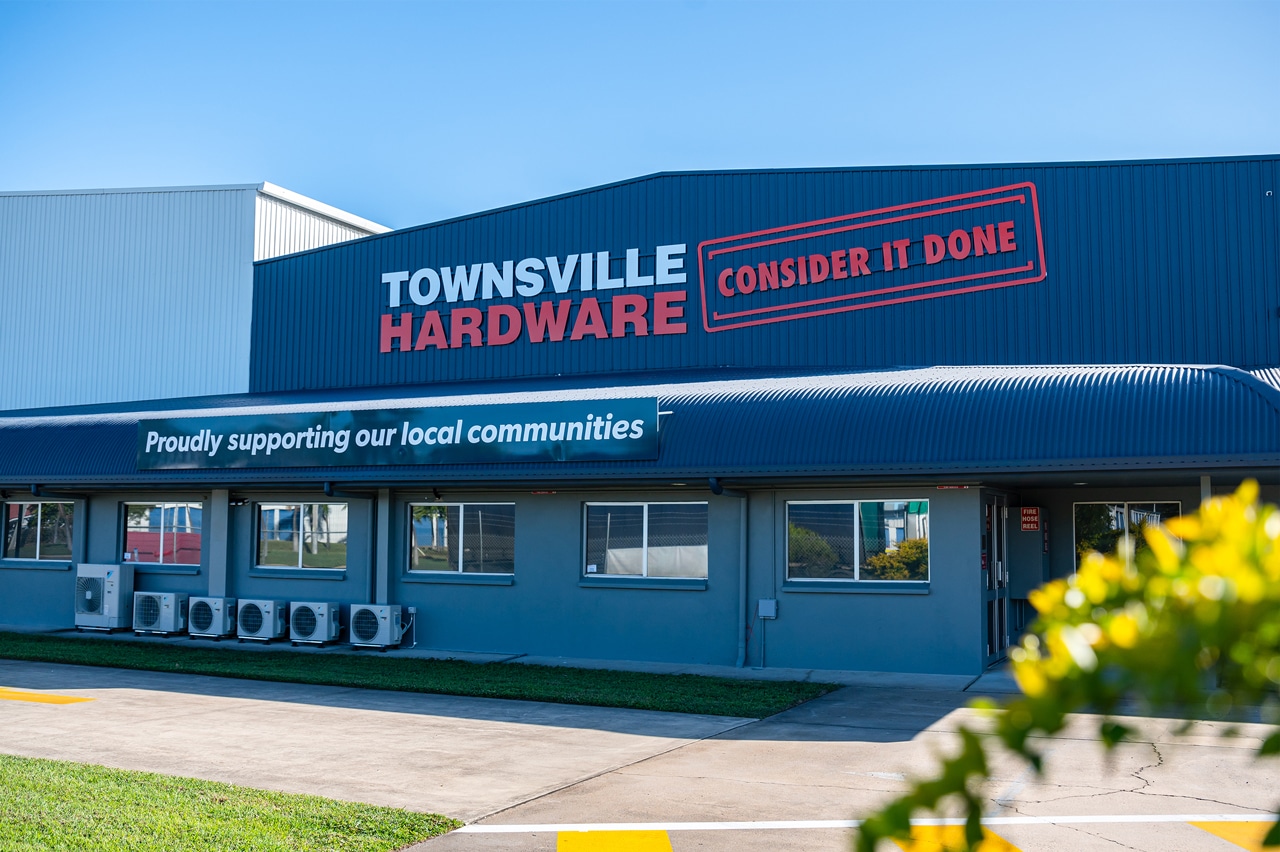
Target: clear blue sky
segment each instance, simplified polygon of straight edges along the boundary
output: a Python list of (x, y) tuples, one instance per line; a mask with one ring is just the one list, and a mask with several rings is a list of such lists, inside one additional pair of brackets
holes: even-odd
[(397, 228), (663, 170), (992, 162), (1280, 153), (1280, 2), (1136, 3), (1072, 2), (835, 3), (703, 2), (596, 3), (0, 2), (0, 190), (248, 183), (267, 180)]

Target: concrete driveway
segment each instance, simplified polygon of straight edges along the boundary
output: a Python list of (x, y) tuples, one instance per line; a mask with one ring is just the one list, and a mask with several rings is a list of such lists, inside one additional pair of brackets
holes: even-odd
[[(850, 686), (766, 721), (347, 689), (0, 660), (0, 685), (20, 700), (0, 700), (0, 752), (81, 761), (443, 813), (467, 821), (466, 829), (418, 846), (417, 852), (460, 850), (833, 850), (847, 848), (850, 821), (904, 787), (906, 776), (925, 772), (960, 722), (975, 715), (963, 705), (974, 696), (959, 689)], [(1143, 739), (1107, 759), (1099, 753), (1081, 716), (1074, 730), (1045, 744), (1053, 773), (1039, 780), (1016, 762), (999, 763), (992, 792), (991, 829), (1016, 849), (1246, 849), (1280, 796), (1280, 766), (1251, 760), (1264, 729), (1245, 725), (1241, 737), (1224, 741), (1206, 724), (1187, 737), (1175, 737), (1172, 720), (1142, 719)], [(23, 693), (94, 699), (61, 705), (20, 698)]]

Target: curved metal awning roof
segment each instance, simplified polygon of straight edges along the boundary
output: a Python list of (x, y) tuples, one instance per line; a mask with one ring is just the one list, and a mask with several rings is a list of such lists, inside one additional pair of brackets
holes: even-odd
[[(1030, 472), (1253, 468), (1280, 466), (1280, 390), (1250, 372), (1222, 366), (1050, 366), (1046, 367), (944, 367), (841, 374), (669, 381), (633, 379), (606, 387), (538, 384), (459, 388), (413, 387), (388, 397), (340, 393), (290, 397), (260, 395), (0, 415), (0, 486), (153, 486), (341, 483), (544, 483), (644, 481), (705, 476), (750, 478), (899, 477), (973, 477)], [(660, 456), (652, 461), (139, 471), (135, 463), (138, 419), (603, 399), (657, 396), (661, 412)]]

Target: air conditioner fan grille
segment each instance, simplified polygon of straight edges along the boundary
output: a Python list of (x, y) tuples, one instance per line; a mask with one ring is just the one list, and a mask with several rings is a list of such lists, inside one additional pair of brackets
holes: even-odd
[(246, 604), (240, 609), (239, 618), (240, 624), (244, 632), (252, 635), (257, 633), (262, 629), (264, 621), (264, 615), (260, 607), (256, 604)]
[(291, 620), (293, 631), (301, 638), (308, 638), (314, 635), (317, 628), (317, 617), (314, 609), (308, 606), (301, 606), (292, 610)]
[(213, 609), (207, 601), (197, 601), (191, 606), (189, 615), (191, 627), (197, 632), (206, 632), (212, 627), (214, 619), (214, 614)]
[(353, 635), (362, 642), (368, 642), (374, 640), (377, 636), (380, 628), (378, 616), (370, 609), (362, 608), (356, 611), (351, 621), (351, 630)]
[(76, 613), (95, 614), (102, 611), (103, 581), (100, 577), (77, 577), (76, 584)]
[(135, 612), (135, 619), (139, 627), (153, 627), (158, 623), (160, 616), (160, 605), (158, 600), (155, 596), (147, 595), (138, 597)]

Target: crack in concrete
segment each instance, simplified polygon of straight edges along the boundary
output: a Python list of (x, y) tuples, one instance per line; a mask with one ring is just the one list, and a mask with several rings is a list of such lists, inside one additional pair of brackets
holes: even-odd
[[(1115, 845), (1121, 848), (1126, 849), (1133, 850), (1133, 852), (1144, 852), (1144, 851), (1114, 839), (1085, 829), (1077, 825), (1060, 823), (1059, 826)], [(1010, 809), (1020, 816), (1035, 816), (1024, 812), (1015, 806)]]
[(1270, 809), (1214, 799), (1183, 794), (1170, 794), (1147, 792), (1143, 789), (1136, 791), (1145, 797), (1185, 800), (1220, 805), (1233, 808), (1238, 808), (1267, 814), (1271, 813)]
[(1123, 849), (1133, 850), (1133, 852), (1143, 852), (1145, 851), (1112, 838), (1080, 827), (1075, 825), (1063, 825), (1065, 828), (1117, 846)]
[[(1091, 785), (1076, 784), (1066, 785), (1046, 782), (1039, 786), (1074, 789), (1099, 790), (1100, 792), (1088, 794), (1023, 798), (1023, 802), (1029, 804), (1059, 803), (1074, 799), (1087, 799), (1102, 798), (1127, 793), (1133, 793), (1144, 797), (1168, 799), (1216, 805), (1265, 814), (1271, 814), (1270, 808), (1245, 805), (1239, 803), (1180, 793), (1158, 793), (1149, 789), (1155, 782), (1143, 776), (1142, 773), (1163, 765), (1164, 760), (1158, 749), (1153, 749), (1157, 755), (1157, 760), (1141, 767), (1127, 774), (1141, 782), (1143, 786), (1121, 789), (1098, 788)], [(991, 800), (1001, 808), (1008, 808), (1018, 813), (1022, 813), (1006, 794)]]
[(1157, 743), (1152, 742), (1148, 743), (1157, 760), (1153, 763), (1148, 763), (1129, 773), (1130, 776), (1142, 782), (1142, 786), (1135, 791), (1140, 793), (1153, 785), (1153, 781), (1143, 776), (1142, 773), (1149, 769), (1157, 769), (1164, 765), (1165, 759)]

